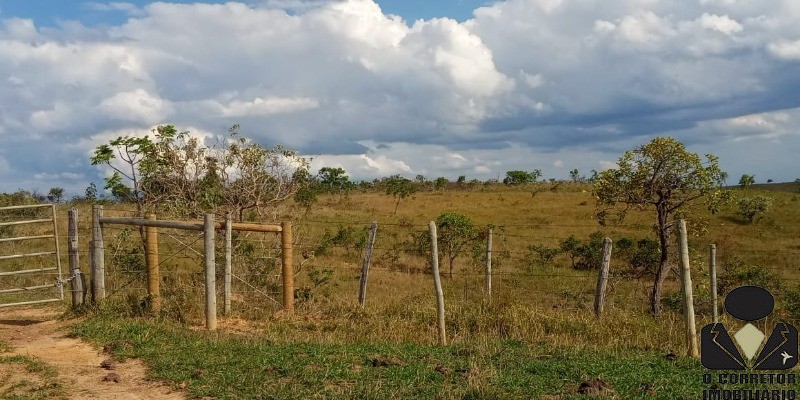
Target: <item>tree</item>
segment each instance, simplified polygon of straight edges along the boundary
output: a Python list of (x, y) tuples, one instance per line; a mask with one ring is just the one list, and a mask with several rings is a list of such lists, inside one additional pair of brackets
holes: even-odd
[(90, 160), (93, 165), (104, 165), (115, 171), (106, 181), (105, 187), (120, 201), (130, 201), (136, 204), (138, 217), (155, 210), (168, 215), (196, 217), (206, 212), (221, 214), (232, 211), (239, 221), (244, 219), (244, 213), (253, 210), (261, 218), (268, 211), (274, 221), (281, 209), (308, 180), (298, 179), (298, 171), (307, 171), (309, 161), (280, 146), (265, 148), (239, 134), (237, 124), (229, 129), (229, 137), (213, 146), (208, 146), (185, 131), (180, 132), (171, 124), (152, 129), (153, 138), (124, 136), (97, 147)]
[(594, 186), (594, 193), (598, 201), (598, 222), (605, 224), (610, 213), (616, 210), (620, 220), (631, 207), (641, 209), (649, 208), (654, 211), (657, 223), (656, 227), (661, 253), (659, 267), (656, 273), (651, 299), (651, 311), (656, 317), (661, 312), (661, 295), (664, 281), (669, 270), (668, 261), (668, 248), (671, 224), (670, 219), (681, 208), (721, 190), (724, 176), (718, 165), (718, 160), (716, 156), (707, 153), (703, 162), (698, 154), (688, 152), (680, 141), (670, 137), (656, 137), (651, 142), (626, 152), (619, 159), (617, 169), (609, 169), (602, 172)]
[(444, 190), (449, 182), (447, 178), (443, 177), (437, 177), (434, 182), (434, 186), (436, 190)]
[(438, 217), (436, 222), (437, 226), (437, 235), (438, 247), (443, 256), (448, 258), (449, 264), (449, 276), (452, 280), (455, 259), (470, 247), (476, 241), (477, 230), (470, 218), (462, 214), (451, 212), (445, 212)]
[(64, 193), (64, 189), (60, 187), (54, 187), (49, 190), (49, 192), (47, 196), (48, 201), (58, 203), (60, 203), (63, 197)]
[(756, 216), (759, 221), (769, 209), (771, 207), (773, 199), (771, 197), (764, 195), (758, 195), (752, 198), (742, 198), (738, 201), (739, 209), (736, 213), (747, 219), (749, 223), (753, 223), (756, 218)]
[(342, 168), (324, 167), (319, 170), (318, 175), (319, 182), (323, 189), (329, 193), (336, 193), (345, 191), (352, 188), (353, 184), (349, 179), (347, 172)]
[(739, 185), (741, 189), (747, 189), (755, 183), (755, 175), (743, 174), (740, 179), (739, 181)]
[(386, 190), (386, 194), (392, 196), (396, 199), (396, 203), (394, 211), (394, 214), (396, 214), (400, 201), (414, 193), (415, 187), (412, 181), (399, 175), (394, 175), (384, 179), (382, 183)]
[(85, 197), (87, 202), (92, 203), (96, 202), (97, 198), (97, 188), (94, 182), (91, 182), (87, 187), (85, 190)]
[(585, 180), (585, 178), (581, 176), (580, 177), (580, 173), (578, 169), (574, 169), (570, 171), (570, 179), (574, 182), (581, 182)]
[(541, 175), (541, 171), (537, 169), (532, 172), (517, 170), (507, 171), (506, 176), (503, 181), (504, 184), (512, 186), (535, 182)]

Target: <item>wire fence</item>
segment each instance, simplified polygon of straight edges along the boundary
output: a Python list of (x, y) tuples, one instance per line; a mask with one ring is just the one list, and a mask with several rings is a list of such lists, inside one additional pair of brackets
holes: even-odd
[[(490, 226), (493, 232), (492, 261), (492, 295), (522, 302), (549, 301), (556, 307), (591, 304), (597, 280), (598, 237), (610, 236), (614, 242), (608, 296), (612, 303), (639, 309), (645, 307), (651, 288), (655, 265), (651, 248), (640, 247), (640, 240), (655, 241), (644, 223), (605, 228), (587, 223), (564, 224), (501, 222), (476, 228), (476, 238), (450, 253), (440, 242), (440, 263), (447, 299), (465, 303), (483, 301), (485, 288), (486, 234)], [(298, 281), (294, 295), (299, 303), (337, 296), (355, 301), (371, 221), (332, 220), (312, 218), (295, 222), (294, 269)], [(411, 299), (431, 291), (429, 243), (426, 221), (402, 221), (387, 223), (378, 222), (376, 241), (371, 254), (369, 291), (376, 302), (386, 293)], [(281, 310), (281, 242), (276, 234), (235, 232), (233, 236), (233, 257), (231, 279), (233, 315), (262, 318)], [(202, 233), (160, 228), (158, 245), (164, 313), (184, 321), (201, 318), (203, 308), (204, 270)], [(147, 268), (141, 231), (134, 227), (106, 225), (104, 231), (107, 296), (112, 300), (125, 304), (132, 313), (145, 313), (148, 305)], [(780, 243), (763, 243), (760, 248), (746, 246), (747, 240), (723, 237), (717, 244), (718, 275), (732, 279), (737, 270), (758, 266), (778, 280), (790, 285), (800, 282), (800, 243), (785, 240)], [(708, 274), (708, 246), (714, 241), (701, 236), (690, 239), (697, 298), (703, 301)], [(80, 215), (78, 229), (80, 268), (88, 275), (89, 253), (88, 244), (91, 239), (91, 215)], [(0, 243), (0, 255), (26, 250), (38, 246), (34, 243)], [(58, 214), (61, 249), (67, 249), (66, 210), (60, 209)], [(106, 216), (134, 217), (135, 211), (105, 207)], [(21, 267), (18, 260), (0, 260), (0, 271)], [(35, 235), (36, 226), (15, 227), (14, 235)], [(223, 269), (218, 267), (216, 281), (220, 297), (225, 279)], [(26, 260), (27, 266), (44, 267), (53, 262), (43, 259)], [(219, 267), (224, 263), (224, 251), (218, 250), (215, 258)], [(217, 235), (217, 249), (224, 249), (224, 235)], [(579, 242), (571, 249), (565, 244), (572, 235)], [(676, 271), (677, 259), (670, 258), (670, 266)], [(670, 254), (677, 254), (674, 243), (670, 243)], [(709, 230), (727, 225), (707, 224)], [(67, 264), (66, 251), (61, 254), (62, 263)], [(21, 283), (4, 280), (2, 284), (17, 285)], [(633, 243), (626, 248), (620, 246), (626, 240)], [(670, 273), (670, 281), (676, 281), (677, 274)], [(638, 235), (621, 232), (645, 231)], [(55, 281), (55, 273), (50, 273), (47, 278)], [(590, 236), (596, 230), (602, 234)]]

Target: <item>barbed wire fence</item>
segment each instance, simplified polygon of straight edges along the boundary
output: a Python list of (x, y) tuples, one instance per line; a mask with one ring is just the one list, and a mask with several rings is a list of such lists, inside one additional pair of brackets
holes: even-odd
[[(586, 232), (604, 229), (595, 223), (551, 224), (496, 223), (491, 225), (494, 235), (492, 254), (493, 296), (524, 303), (545, 302), (555, 309), (591, 309), (597, 277), (597, 269), (582, 270), (573, 268), (569, 255), (557, 248), (573, 232)], [(310, 219), (299, 220), (296, 226), (294, 271), (301, 283), (293, 294), (301, 308), (326, 292), (326, 285), (335, 280), (357, 281), (360, 276), (371, 221)], [(275, 235), (235, 231), (233, 238), (234, 255), (231, 277), (231, 315), (248, 319), (265, 319), (282, 309), (280, 269), (281, 248), (280, 239)], [(204, 279), (201, 233), (161, 228), (159, 242), (164, 317), (189, 323), (197, 321), (202, 314)], [(431, 285), (429, 256), (424, 245), (426, 226), (421, 220), (381, 223), (379, 219), (375, 245), (372, 250), (370, 270), (376, 277), (401, 275), (409, 277), (403, 282), (421, 288), (416, 292), (429, 292)], [(125, 306), (130, 313), (145, 312), (147, 305), (147, 273), (137, 228), (108, 225), (105, 229), (105, 242), (108, 298)], [(630, 261), (616, 246), (624, 234), (611, 235), (615, 243), (608, 282), (607, 301), (615, 307), (647, 311), (646, 305), (652, 286), (651, 272), (630, 267)], [(800, 254), (800, 246), (785, 246), (777, 249), (749, 248), (723, 241), (717, 247), (718, 269), (721, 276), (745, 264), (755, 255), (771, 265), (764, 266), (787, 286), (799, 283), (797, 259)], [(477, 304), (486, 300), (484, 292), (484, 250), (478, 251), (477, 257), (470, 248), (455, 258), (453, 278), (443, 280), (445, 298), (450, 304), (463, 305)], [(708, 303), (708, 242), (694, 237), (691, 242), (696, 302)], [(80, 255), (83, 267), (87, 265), (91, 254), (86, 249), (91, 236), (90, 216), (83, 215), (79, 225)], [(536, 244), (560, 252), (551, 258), (543, 258), (531, 248)], [(217, 267), (218, 304), (222, 305), (223, 269)], [(130, 210), (107, 208), (108, 216), (134, 217)], [(440, 262), (443, 276), (449, 276), (449, 263), (445, 256)], [(224, 235), (216, 235), (217, 249), (223, 249)], [(224, 254), (219, 250), (216, 255), (217, 266), (223, 264)], [(341, 294), (356, 303), (358, 292)], [(66, 210), (59, 210), (59, 220), (65, 221)], [(585, 244), (588, 235), (575, 234)], [(705, 313), (708, 305), (698, 306), (698, 312)], [(66, 244), (66, 234), (60, 234), (60, 239)], [(402, 296), (415, 291), (397, 291)], [(636, 224), (622, 228), (640, 229)], [(59, 229), (66, 230), (66, 223), (61, 223)], [(671, 274), (672, 280), (677, 282), (678, 275)], [(674, 242), (670, 252), (676, 254)]]

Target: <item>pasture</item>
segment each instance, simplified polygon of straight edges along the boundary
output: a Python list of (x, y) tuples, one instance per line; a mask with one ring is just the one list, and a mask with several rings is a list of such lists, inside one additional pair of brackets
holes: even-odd
[[(594, 393), (619, 398), (696, 398), (703, 389), (699, 361), (687, 357), (678, 275), (668, 277), (662, 316), (649, 316), (648, 295), (653, 282), (645, 261), (633, 262), (637, 247), (619, 248), (619, 243), (654, 239), (652, 210), (633, 211), (624, 221), (600, 226), (594, 218), (595, 204), (589, 184), (555, 182), (516, 187), (484, 184), (418, 192), (400, 202), (395, 213), (395, 200), (382, 193), (366, 191), (322, 196), (295, 224), (296, 314), (289, 316), (280, 311), (279, 241), (273, 236), (254, 234), (236, 236), (241, 255), (234, 263), (232, 313), (221, 318), (219, 332), (203, 332), (203, 273), (198, 237), (176, 232), (160, 232), (163, 308), (159, 316), (147, 312), (143, 255), (137, 252), (138, 231), (122, 228), (106, 230), (108, 298), (98, 306), (86, 307), (72, 333), (100, 345), (125, 339), (134, 344), (116, 350), (116, 357), (139, 357), (151, 366), (152, 377), (185, 386), (193, 397), (230, 398), (570, 398), (584, 396), (577, 392), (581, 383), (602, 380)], [(751, 224), (736, 214), (732, 204), (713, 215), (701, 208), (687, 211), (691, 261), (698, 328), (710, 321), (708, 246), (716, 243), (720, 293), (746, 282), (770, 287), (777, 299), (777, 311), (764, 322), (764, 328), (778, 318), (798, 321), (800, 305), (798, 258), (800, 254), (800, 196), (791, 184), (770, 193), (775, 203), (763, 219)], [(452, 278), (447, 258), (441, 260), (448, 346), (438, 346), (433, 282), (423, 242), (428, 223), (445, 211), (467, 215), (478, 229), (493, 228), (493, 279), (491, 299), (484, 292), (483, 250), (466, 249), (455, 258)], [(597, 319), (591, 310), (598, 271), (573, 267), (577, 257), (559, 249), (570, 236), (587, 245), (595, 238), (610, 237), (614, 242), (610, 284), (603, 316)], [(373, 220), (378, 223), (364, 308), (357, 299), (367, 229)], [(82, 257), (87, 257), (85, 238), (89, 237), (90, 207), (78, 206)], [(128, 216), (131, 210), (119, 205), (108, 205), (106, 215)], [(60, 206), (59, 217), (69, 208)], [(747, 193), (761, 193), (767, 186)]]

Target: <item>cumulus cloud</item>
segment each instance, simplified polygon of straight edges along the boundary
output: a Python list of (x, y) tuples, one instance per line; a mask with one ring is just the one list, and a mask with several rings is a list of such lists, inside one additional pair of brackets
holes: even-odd
[[(307, 154), (323, 154), (315, 162), (340, 163), (358, 179), (396, 173), (456, 176), (467, 170), (481, 177), (495, 177), (510, 169), (557, 168), (556, 161), (569, 168), (594, 169), (657, 134), (673, 134), (704, 152), (736, 147), (741, 138), (783, 140), (774, 152), (786, 152), (786, 143), (795, 143), (800, 76), (795, 73), (800, 55), (800, 8), (789, 0), (672, 2), (667, 0), (627, 1), (505, 0), (474, 10), (474, 18), (460, 23), (448, 17), (410, 22), (386, 13), (372, 0), (266, 0), (250, 2), (178, 4), (157, 2), (140, 7), (128, 2), (86, 3), (87, 10), (126, 13), (127, 19), (118, 25), (89, 27), (72, 20), (44, 29), (31, 20), (0, 14), (0, 134), (10, 150), (3, 154), (8, 164), (35, 180), (34, 174), (74, 173), (96, 180), (95, 170), (86, 168), (86, 149), (109, 132), (132, 131), (147, 133), (154, 124), (169, 123), (217, 134), (239, 122), (243, 133), (266, 145), (283, 144)], [(45, 150), (64, 155), (68, 168), (51, 159), (37, 162), (30, 157)], [(741, 156), (722, 163), (741, 164)], [(3, 181), (0, 190), (17, 184)]]

